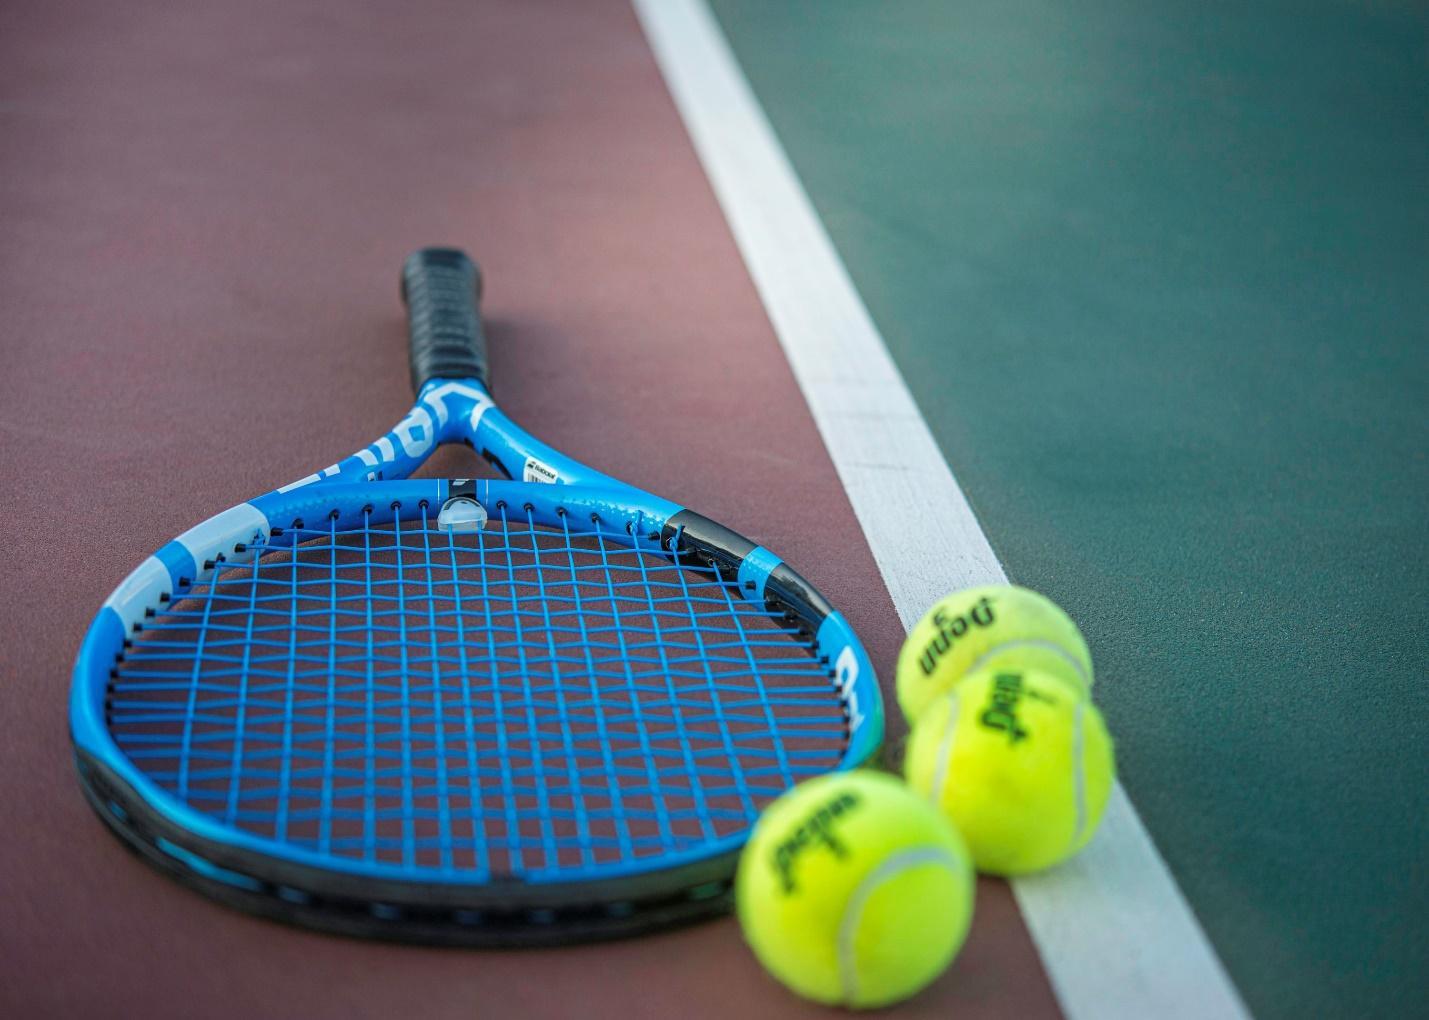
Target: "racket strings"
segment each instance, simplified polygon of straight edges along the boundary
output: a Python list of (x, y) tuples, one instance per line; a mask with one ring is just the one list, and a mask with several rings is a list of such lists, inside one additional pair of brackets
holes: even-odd
[(480, 532), (439, 529), (424, 507), (382, 524), (293, 528), (246, 563), (224, 566), (146, 623), (114, 672), (109, 699), (109, 727), (121, 749), (160, 787), (222, 824), (324, 854), (475, 877), (596, 874), (741, 835), (762, 806), (794, 782), (837, 765), (847, 741), (844, 708), (826, 663), (816, 660), (808, 634), (739, 595), (707, 564), (630, 548), (628, 535), (565, 519), (561, 529), (540, 527), (516, 508), (500, 509)]

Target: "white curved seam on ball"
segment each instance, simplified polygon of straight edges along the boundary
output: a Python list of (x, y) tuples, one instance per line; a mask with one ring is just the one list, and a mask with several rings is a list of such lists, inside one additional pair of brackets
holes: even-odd
[(1073, 845), (1079, 845), (1087, 824), (1087, 796), (1086, 789), (1084, 704), (1079, 701), (1076, 707), (1073, 735), (1073, 772), (1075, 819)]
[(927, 864), (941, 864), (955, 875), (960, 873), (959, 861), (945, 849), (930, 847), (919, 847), (901, 851), (889, 857), (862, 879), (852, 892), (840, 923), (837, 940), (840, 980), (844, 1004), (852, 1004), (858, 991), (854, 945), (862, 913), (867, 901), (881, 884), (909, 869)]
[(965, 673), (970, 673), (982, 667), (985, 663), (1011, 649), (1022, 647), (1037, 647), (1051, 652), (1062, 658), (1072, 667), (1083, 686), (1089, 689), (1093, 681), (1078, 658), (1056, 643), (1045, 639), (1018, 639), (1003, 642), (980, 655), (971, 663)]
[(956, 690), (949, 692), (950, 712), (948, 722), (939, 743), (933, 780), (930, 790), (930, 799), (935, 804), (941, 805), (943, 794), (951, 767), (951, 754), (955, 737), (959, 710), (959, 698)]

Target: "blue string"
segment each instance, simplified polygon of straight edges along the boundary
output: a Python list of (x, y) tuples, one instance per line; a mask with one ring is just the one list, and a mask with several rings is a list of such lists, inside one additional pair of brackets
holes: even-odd
[[(275, 838), (281, 841), (286, 839), (288, 826), (291, 753), (291, 741), (294, 722), (293, 710), (296, 684), (297, 601), (290, 602), (288, 662), (283, 713), (283, 752), (281, 758), (282, 771), (278, 783), (278, 801), (275, 813)], [(291, 582), (296, 590), (300, 561), (299, 557), (289, 557)]]
[[(408, 615), (404, 598), (403, 559), (400, 555), (395, 558), (398, 609), (401, 698), (399, 703), (401, 738), (400, 744), (401, 762), (400, 788), (403, 805), (402, 828), (403, 863), (410, 866), (415, 860), (411, 848), (416, 838), (413, 824), (414, 806), (412, 798), (411, 779), (412, 774), (410, 708), (412, 698), (411, 671), (409, 662)], [(394, 511), (393, 525), (400, 547), (401, 525), (401, 510), (398, 506)]]
[[(648, 794), (656, 803), (663, 800), (659, 775), (650, 741), (650, 732), (641, 714), (639, 693), (631, 666), (632, 660), (618, 613), (618, 598), (613, 578), (612, 556), (620, 553), (619, 547), (613, 552), (602, 533), (597, 532), (599, 540), (598, 547), (607, 587), (619, 650), (618, 660), (621, 665), (624, 692), (630, 703), (640, 761), (645, 765), (645, 777), (650, 782)], [(673, 842), (667, 814), (656, 811), (661, 845)], [(638, 808), (630, 807), (630, 816), (632, 820), (638, 817)], [(637, 787), (628, 795), (638, 797), (645, 795)], [(616, 774), (628, 778), (633, 774), (623, 769)], [(631, 836), (632, 850), (637, 841)]]
[[(331, 825), (333, 812), (333, 794), (335, 775), (335, 755), (336, 715), (338, 706), (336, 656), (337, 613), (332, 611), (329, 615), (327, 670), (328, 676), (326, 687), (327, 701), (325, 716), (325, 741), (323, 747), (321, 798), (317, 820), (319, 829), (318, 848), (324, 853), (332, 851)], [(330, 516), (328, 537), (330, 577), (330, 605), (337, 606), (337, 565), (336, 518)], [(292, 558), (295, 564), (301, 559), (295, 555)]]
[(181, 799), (186, 798), (188, 794), (188, 766), (192, 740), (192, 722), (197, 712), (197, 700), (200, 687), (199, 679), (204, 661), (204, 638), (207, 633), (214, 599), (204, 600), (203, 618), (199, 631), (199, 636), (194, 648), (192, 668), (189, 675), (189, 693), (183, 725), (182, 745), (179, 754), (181, 767), (177, 783), (178, 793)]
[[(542, 758), (536, 712), (537, 704), (531, 688), (531, 671), (521, 613), (517, 611), (512, 614), (515, 641), (519, 657), (519, 674), (525, 696), (522, 701), (525, 711), (532, 763), (537, 765)], [(535, 813), (542, 838), (541, 846), (551, 848), (555, 841), (545, 772), (537, 768), (535, 775), (536, 806)], [(508, 544), (505, 548), (508, 585), (514, 607), (520, 605), (515, 560), (512, 549)], [(504, 505), (500, 510), (503, 530), (510, 531)], [(519, 841), (523, 833), (519, 823), (512, 836)], [(518, 869), (521, 861), (518, 851), (515, 862)], [(540, 609), (545, 612), (544, 604)]]
[(415, 874), (544, 875), (618, 869), (743, 833), (768, 801), (793, 783), (837, 765), (847, 742), (843, 709), (830, 669), (815, 658), (810, 640), (779, 615), (738, 597), (710, 565), (632, 547), (626, 535), (568, 520), (551, 529), (496, 509), (482, 532), (447, 532), (423, 509), (381, 524), (297, 526), (242, 565), (225, 565), (148, 621), (117, 668), (110, 699), (110, 728), (121, 749), (155, 782), (200, 812), (268, 839), (339, 857), (397, 866)]
[[(365, 794), (363, 800), (363, 832), (362, 859), (370, 861), (376, 858), (377, 843), (375, 709), (376, 689), (374, 667), (374, 606), (372, 577), (370, 513), (363, 513), (369, 524), (362, 529), (364, 544), (365, 596), (362, 601), (366, 614), (365, 634), (367, 641), (367, 654), (365, 658), (365, 745), (364, 768)], [(343, 813), (334, 811), (334, 817), (342, 817)]]
[[(436, 598), (428, 602), (429, 639), (432, 657), (431, 667), (434, 738), (435, 790), (448, 790), (445, 713), (442, 694), (443, 688), (436, 621)], [(453, 848), (449, 796), (436, 797), (438, 816), (438, 834), (440, 849), (440, 866), (444, 869), (451, 869)], [(423, 525), (422, 532), (425, 559), (428, 565), (427, 580), (429, 590), (437, 590), (430, 547), (430, 529), (426, 505), (422, 504), (420, 508)]]
[[(631, 856), (632, 846), (629, 826), (623, 817), (621, 787), (617, 779), (614, 757), (611, 752), (604, 699), (597, 684), (597, 672), (579, 590), (578, 575), (569, 523), (563, 515), (561, 520), (572, 581), (572, 590), (575, 595), (575, 617), (579, 630), (586, 668), (586, 674), (592, 705), (595, 709), (595, 723), (607, 790), (613, 809), (615, 824), (614, 828), (622, 859)], [(593, 855), (593, 851), (588, 848), (585, 855), (589, 860)]]
[[(559, 654), (555, 641), (556, 629), (551, 617), (551, 602), (548, 597), (543, 572), (540, 568), (540, 545), (531, 512), (527, 510), (528, 535), (534, 562), (538, 565), (535, 573), (543, 616), (546, 641), (552, 663), (553, 688), (556, 696), (556, 707), (566, 764), (567, 780), (574, 803), (577, 832), (577, 843), (583, 863), (589, 863), (590, 829), (586, 815), (581, 776), (577, 772), (577, 754), (564, 694), (564, 685), (559, 666)], [(554, 841), (546, 843), (548, 866), (554, 867), (559, 864), (551, 852), (554, 845)], [(576, 590), (573, 586), (572, 595), (576, 597)]]
[(256, 555), (251, 559), (249, 607), (249, 613), (246, 624), (246, 639), (243, 645), (243, 663), (240, 672), (240, 686), (236, 700), (237, 716), (235, 727), (235, 737), (232, 742), (232, 763), (228, 793), (223, 819), (232, 824), (238, 808), (244, 774), (243, 763), (248, 704), (249, 663), (256, 615), (254, 610), (262, 559)]
[[(509, 834), (517, 832), (519, 824), (516, 802), (514, 776), (510, 769), (510, 753), (503, 701), (499, 691), (494, 691), (493, 703), (496, 726), (495, 731), (500, 769), (500, 790), (506, 793), (501, 799), (505, 832)], [(487, 543), (478, 540), (479, 562), (478, 574), (482, 590), (482, 602), (488, 638), (488, 661), (494, 664), (498, 661), (496, 653), (493, 592), (490, 587), (491, 570), (487, 562)], [(510, 852), (512, 873), (519, 873), (521, 869), (519, 845)], [(501, 519), (504, 532), (506, 522), (503, 508)], [(454, 556), (456, 543), (452, 541)], [(491, 870), (488, 864), (484, 870)]]

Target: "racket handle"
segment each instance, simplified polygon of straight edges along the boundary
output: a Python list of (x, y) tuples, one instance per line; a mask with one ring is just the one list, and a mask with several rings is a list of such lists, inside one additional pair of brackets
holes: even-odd
[(482, 285), (481, 275), (475, 263), (462, 250), (447, 248), (424, 248), (410, 254), (403, 264), (401, 290), (408, 312), (411, 375), (414, 392), (419, 392), (428, 381), (437, 378), (475, 379), (488, 386), (488, 361), (486, 344), (478, 309)]

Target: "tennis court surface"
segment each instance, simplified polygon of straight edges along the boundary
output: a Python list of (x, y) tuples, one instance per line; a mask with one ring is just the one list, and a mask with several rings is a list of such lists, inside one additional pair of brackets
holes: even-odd
[[(1049, 594), (1079, 622), (1097, 665), (1096, 699), (1115, 738), (1119, 780), (1097, 837), (1067, 864), (1025, 879), (978, 878), (971, 934), (951, 969), (889, 1016), (1028, 1017), (1407, 1016), (1429, 1002), (1426, 637), (1429, 158), (1425, 12), (1410, 5), (1275, 4), (1219, 9), (1103, 2), (1073, 12), (1058, 5), (612, 0), (598, 2), (111, 4), (11, 3), (0, 17), (0, 299), (5, 321), (0, 396), (11, 610), (0, 625), (5, 904), (0, 1010), (11, 1016), (801, 1016), (822, 1013), (766, 975), (727, 916), (640, 937), (543, 949), (436, 948), (314, 932), (230, 909), (165, 878), (109, 836), (76, 782), (69, 699), (74, 658), (98, 609), (135, 565), (204, 518), (318, 469), (388, 431), (413, 401), (398, 272), (407, 253), (431, 244), (465, 248), (480, 262), (492, 393), (506, 413), (557, 451), (739, 531), (796, 567), (856, 631), (888, 705), (884, 761), (896, 764), (908, 735), (893, 694), (894, 664), (907, 629), (946, 591), (1008, 579)], [(437, 452), (423, 477), (497, 476), (466, 450)], [(594, 570), (605, 546), (545, 530), (541, 542)], [(635, 558), (612, 573), (613, 584), (650, 584)], [(129, 748), (147, 746), (152, 719), (137, 712)], [(742, 809), (733, 797), (687, 815)], [(332, 542), (359, 567), (373, 556)]]

